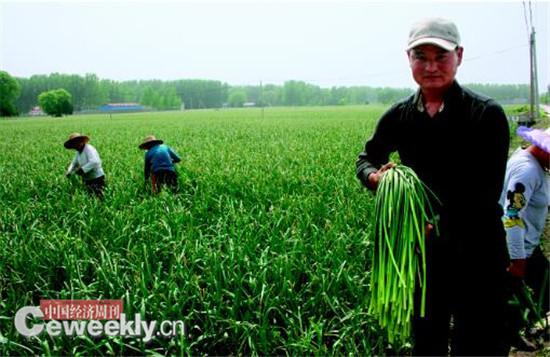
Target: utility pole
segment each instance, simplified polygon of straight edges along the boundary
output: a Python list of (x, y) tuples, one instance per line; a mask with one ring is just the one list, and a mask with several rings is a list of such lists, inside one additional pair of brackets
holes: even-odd
[(530, 121), (533, 122), (539, 117), (539, 103), (538, 80), (537, 69), (536, 54), (536, 50), (535, 31), (533, 26), (530, 36)]
[(529, 1), (529, 7), (531, 31), (529, 36), (530, 62), (530, 102), (529, 121), (531, 125), (539, 118), (539, 104), (538, 77), (537, 73), (536, 50), (535, 29), (533, 23), (531, 1)]

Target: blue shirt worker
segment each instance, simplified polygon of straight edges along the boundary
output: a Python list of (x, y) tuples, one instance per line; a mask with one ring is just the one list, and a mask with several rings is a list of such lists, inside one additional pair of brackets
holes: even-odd
[(67, 169), (65, 175), (68, 177), (74, 174), (81, 176), (89, 193), (102, 198), (105, 185), (105, 177), (100, 157), (96, 149), (88, 143), (90, 139), (88, 136), (77, 133), (71, 133), (68, 139), (64, 144), (65, 149), (73, 149), (77, 151), (73, 160)]
[[(540, 245), (548, 213), (548, 206), (550, 199), (550, 190), (546, 176), (550, 166), (550, 128), (545, 131), (538, 129), (529, 129), (525, 127), (518, 127), (518, 135), (532, 144), (525, 148), (516, 150), (508, 160), (503, 191), (500, 199), (500, 203), (504, 210), (503, 221), (511, 261), (508, 270), (513, 279), (520, 284), (522, 280), (533, 290), (534, 303), (541, 302), (542, 313), (548, 312), (550, 295), (548, 276), (550, 269), (549, 261), (543, 254)], [(522, 325), (516, 321), (516, 329), (518, 333)], [(517, 334), (514, 338), (519, 338)]]
[(158, 139), (153, 135), (147, 135), (142, 143), (138, 147), (143, 150), (147, 150), (145, 154), (144, 175), (145, 182), (151, 178), (152, 192), (157, 193), (166, 185), (170, 187), (173, 192), (177, 191), (178, 184), (177, 177), (177, 173), (174, 164), (181, 161), (180, 157), (169, 147), (163, 144), (163, 141)]

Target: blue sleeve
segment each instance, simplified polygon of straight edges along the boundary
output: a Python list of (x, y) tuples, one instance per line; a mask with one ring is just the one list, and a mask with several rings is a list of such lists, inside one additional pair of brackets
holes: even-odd
[(181, 161), (181, 159), (170, 147), (169, 150), (169, 154), (171, 158), (174, 163), (177, 163)]

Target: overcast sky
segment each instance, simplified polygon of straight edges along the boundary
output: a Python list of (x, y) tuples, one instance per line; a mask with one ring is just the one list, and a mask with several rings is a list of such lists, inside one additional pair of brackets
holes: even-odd
[[(103, 78), (118, 80), (141, 79), (216, 79), (232, 84), (282, 83), (286, 80), (302, 80), (325, 87), (336, 85), (354, 85), (414, 87), (404, 50), (410, 25), (426, 16), (442, 16), (455, 21), (461, 34), (465, 60), (459, 70), (458, 80), (463, 83), (529, 83), (529, 58), (528, 35), (522, 2), (392, 2), (379, 3), (363, 1), (220, 1), (114, 2), (100, 1), (28, 2), (0, 0), (0, 68), (15, 76), (23, 77), (54, 72), (83, 74), (94, 73)], [(549, 83), (549, 46), (550, 2), (534, 1), (533, 6), (533, 22), (536, 28), (540, 92), (545, 91)]]

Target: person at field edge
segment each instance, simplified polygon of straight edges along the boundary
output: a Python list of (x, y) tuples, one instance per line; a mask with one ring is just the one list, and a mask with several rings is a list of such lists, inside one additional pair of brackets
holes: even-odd
[[(511, 261), (508, 270), (512, 279), (512, 287), (517, 296), (521, 297), (521, 287), (524, 283), (532, 289), (534, 304), (541, 300), (541, 315), (545, 316), (549, 310), (550, 294), (549, 274), (550, 270), (550, 263), (541, 250), (540, 243), (547, 217), (550, 194), (546, 173), (550, 168), (550, 128), (545, 131), (538, 129), (529, 129), (525, 127), (519, 127), (517, 132), (519, 136), (531, 143), (526, 149), (518, 148), (508, 160), (503, 190), (500, 199), (500, 203), (504, 210), (503, 219)], [(521, 349), (534, 349), (535, 347), (530, 341), (523, 339), (519, 333), (523, 326), (521, 312), (513, 310), (511, 315), (512, 323), (511, 338), (515, 346)]]
[(64, 144), (65, 149), (73, 149), (77, 151), (74, 158), (67, 169), (65, 175), (68, 177), (74, 174), (81, 176), (86, 187), (89, 193), (101, 198), (102, 198), (105, 185), (105, 177), (100, 157), (96, 149), (88, 143), (90, 139), (88, 136), (77, 133), (71, 133), (68, 139)]
[(163, 186), (167, 185), (175, 192), (178, 186), (177, 173), (174, 164), (181, 161), (180, 157), (169, 147), (163, 144), (163, 141), (158, 139), (153, 135), (147, 135), (142, 143), (138, 147), (143, 150), (147, 150), (145, 154), (144, 174), (144, 178), (146, 182), (151, 178), (152, 191), (155, 193), (159, 193)]
[[(452, 355), (506, 355), (509, 350), (505, 327), (506, 295), (506, 272), (509, 262), (504, 229), (501, 222), (502, 211), (499, 202), (504, 176), (509, 145), (509, 127), (503, 109), (493, 100), (461, 86), (455, 79), (464, 51), (456, 25), (447, 19), (429, 18), (415, 24), (410, 31), (406, 51), (413, 78), (419, 87), (415, 93), (393, 105), (380, 118), (372, 136), (367, 142), (356, 163), (356, 175), (364, 186), (375, 191), (385, 171), (390, 169), (389, 156), (393, 151), (398, 153), (402, 164), (411, 167), (419, 177), (439, 198), (439, 202), (432, 202), (436, 215), (433, 220), (438, 226), (438, 230), (427, 228), (426, 249), (426, 313), (420, 317), (419, 307), (421, 288), (416, 288), (415, 315), (412, 323), (414, 355), (447, 355), (449, 338)], [(450, 328), (451, 317), (453, 321), (452, 332)]]

